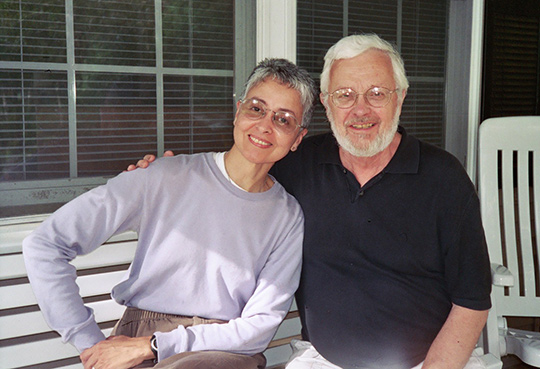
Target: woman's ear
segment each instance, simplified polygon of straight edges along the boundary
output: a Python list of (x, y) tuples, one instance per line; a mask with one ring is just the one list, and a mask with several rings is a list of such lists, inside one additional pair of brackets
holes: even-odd
[(236, 111), (235, 116), (233, 122), (233, 127), (236, 123), (236, 121), (238, 117), (240, 110), (241, 100), (238, 100), (236, 104)]
[(290, 150), (294, 152), (295, 151), (296, 151), (301, 142), (303, 138), (307, 133), (308, 132), (307, 128), (305, 128), (301, 130), (295, 140)]

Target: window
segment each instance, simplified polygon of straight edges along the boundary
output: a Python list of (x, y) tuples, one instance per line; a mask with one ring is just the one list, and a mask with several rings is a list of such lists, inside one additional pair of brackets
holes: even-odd
[[(163, 152), (166, 148), (181, 153), (228, 149), (232, 142), (233, 97), (243, 83), (249, 69), (253, 67), (255, 16), (253, 3), (236, 0), (213, 1), (207, 0), (46, 0), (4, 0), (0, 5), (0, 132), (0, 217), (46, 212), (99, 184), (148, 152)], [(297, 63), (318, 78), (326, 50), (344, 35), (374, 32), (397, 45), (403, 56), (411, 84), (400, 120), (409, 132), (441, 147), (444, 141), (444, 108), (447, 13), (447, 4), (436, 0), (346, 0), (331, 2), (320, 0), (297, 0)], [(309, 134), (327, 131), (328, 125), (323, 109), (319, 104)]]
[(64, 0), (4, 0), (0, 6), (0, 128), (0, 190), (2, 198), (0, 216), (18, 215), (36, 211), (49, 211), (118, 172), (147, 153), (173, 149), (177, 154), (226, 149), (232, 145), (234, 33), (234, 1), (154, 0), (75, 0), (68, 2)]
[[(408, 132), (428, 142), (441, 146), (444, 142), (444, 106), (447, 15), (447, 4), (438, 0), (404, 0), (384, 1), (346, 0), (331, 2), (320, 0), (298, 0), (297, 62), (315, 76), (319, 75), (322, 70), (324, 56), (329, 47), (345, 35), (368, 33), (375, 33), (397, 46), (404, 60), (410, 86), (402, 111), (401, 124), (407, 128)], [(310, 133), (329, 130), (322, 105), (319, 104)]]
[(482, 110), (482, 120), (494, 117), (534, 115), (540, 115), (540, 9), (538, 2), (533, 0), (524, 1), (488, 0), (486, 4), (486, 26), (484, 56), (484, 73), (483, 84), (484, 92)]

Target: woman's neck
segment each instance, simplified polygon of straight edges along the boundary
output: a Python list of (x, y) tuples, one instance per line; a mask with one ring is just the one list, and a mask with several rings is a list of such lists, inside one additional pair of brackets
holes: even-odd
[(264, 192), (271, 188), (274, 184), (268, 173), (272, 165), (266, 164), (257, 164), (249, 161), (233, 146), (230, 151), (226, 152), (224, 157), (226, 171), (232, 181), (245, 190), (249, 192)]

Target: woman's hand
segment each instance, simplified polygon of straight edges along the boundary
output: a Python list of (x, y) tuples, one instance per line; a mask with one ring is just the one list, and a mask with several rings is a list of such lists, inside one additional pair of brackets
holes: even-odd
[(151, 336), (143, 337), (112, 336), (104, 340), (99, 342), (92, 347), (85, 350), (81, 353), (80, 357), (85, 369), (128, 369), (140, 364), (145, 360), (149, 360), (154, 359), (154, 355), (151, 349), (150, 342)]

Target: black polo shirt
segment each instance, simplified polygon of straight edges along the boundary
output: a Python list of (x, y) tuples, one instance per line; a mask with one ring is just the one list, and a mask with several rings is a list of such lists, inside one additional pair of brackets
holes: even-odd
[(301, 284), (296, 296), (302, 321), (304, 339), (309, 340), (326, 359), (344, 368), (411, 368), (424, 360), (430, 346), (446, 319), (453, 303), (470, 309), (483, 310), (490, 308), (490, 278), (489, 263), (480, 216), (478, 199), (473, 186), (459, 161), (445, 151), (409, 136), (401, 126), (402, 141), (392, 160), (382, 172), (362, 187), (353, 175), (341, 165), (337, 143), (331, 133), (310, 137), (294, 152), (275, 165), (271, 173), (300, 203), (305, 214), (304, 254)]

